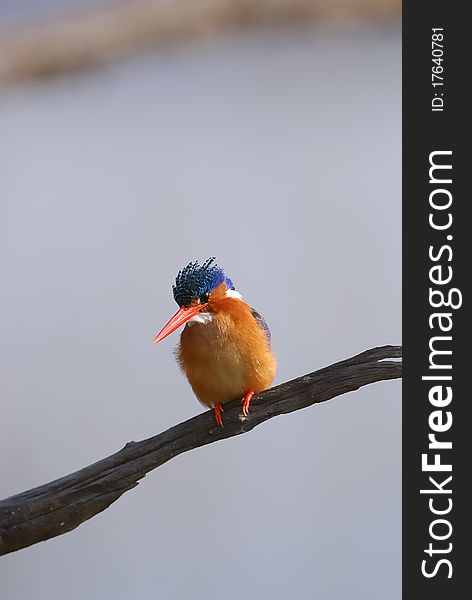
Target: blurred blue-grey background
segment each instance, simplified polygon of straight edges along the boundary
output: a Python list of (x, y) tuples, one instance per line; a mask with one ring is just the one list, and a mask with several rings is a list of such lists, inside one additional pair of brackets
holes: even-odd
[[(400, 201), (401, 193), (400, 32), (395, 21), (347, 20), (233, 29), (152, 47), (85, 70), (44, 78), (24, 78), (0, 89), (0, 454), (1, 458), (0, 498), (62, 476), (118, 450), (127, 441), (149, 437), (203, 410), (174, 362), (175, 334), (156, 348), (150, 344), (155, 334), (176, 309), (170, 289), (176, 272), (189, 261), (216, 255), (247, 301), (264, 315), (270, 326), (279, 363), (277, 384), (377, 345), (400, 342)], [(401, 446), (400, 382), (385, 382), (266, 423), (251, 433), (181, 455), (147, 476), (137, 488), (75, 531), (0, 559), (0, 600), (90, 600), (142, 598), (249, 599), (269, 598), (393, 600), (400, 598)], [(39, 8), (1, 0), (0, 17), (17, 24)], [(46, 2), (48, 12), (61, 3)]]

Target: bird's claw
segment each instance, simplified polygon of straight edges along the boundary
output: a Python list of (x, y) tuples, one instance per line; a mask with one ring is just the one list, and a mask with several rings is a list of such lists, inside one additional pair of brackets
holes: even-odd
[(221, 403), (220, 403), (214, 406), (215, 413), (215, 419), (218, 426), (223, 427), (224, 427), (224, 425), (222, 417), (223, 408)]
[(249, 408), (251, 400), (254, 394), (254, 391), (249, 391), (246, 395), (242, 401), (242, 414), (246, 417), (248, 416), (249, 412)]

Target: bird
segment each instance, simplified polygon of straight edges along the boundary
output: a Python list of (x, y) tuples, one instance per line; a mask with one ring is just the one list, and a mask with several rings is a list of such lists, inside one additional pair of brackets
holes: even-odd
[(276, 372), (276, 358), (271, 349), (271, 336), (268, 325), (262, 316), (245, 302), (224, 270), (216, 264), (216, 257), (211, 257), (201, 264), (197, 261), (191, 262), (178, 272), (172, 289), (174, 299), (180, 308), (153, 339), (155, 345), (185, 324), (175, 355), (178, 363), (198, 400), (205, 406), (214, 410), (216, 424), (224, 428), (222, 413), (224, 404), (240, 397), (244, 417), (248, 417), (251, 400), (254, 394), (270, 387)]

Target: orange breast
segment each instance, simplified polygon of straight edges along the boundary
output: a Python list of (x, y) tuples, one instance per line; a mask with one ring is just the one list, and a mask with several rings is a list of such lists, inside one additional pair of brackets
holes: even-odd
[(224, 403), (237, 398), (241, 398), (250, 390), (257, 392), (269, 387), (275, 376), (276, 360), (271, 351), (265, 334), (252, 314), (250, 307), (240, 300), (232, 298), (222, 298), (208, 307), (212, 320), (205, 324), (197, 322), (188, 322), (181, 335), (180, 345), (177, 351), (177, 358), (180, 366), (189, 381), (196, 396), (206, 406), (213, 407), (220, 402)]

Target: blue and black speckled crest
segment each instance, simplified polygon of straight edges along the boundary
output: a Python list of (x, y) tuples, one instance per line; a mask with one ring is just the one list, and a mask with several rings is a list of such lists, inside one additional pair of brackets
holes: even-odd
[(234, 289), (233, 283), (225, 274), (223, 269), (214, 264), (216, 257), (210, 257), (201, 266), (197, 261), (190, 263), (177, 274), (175, 285), (173, 285), (173, 294), (175, 300), (179, 306), (188, 306), (193, 300), (198, 299), (205, 293), (209, 293), (218, 287), (220, 284), (225, 283), (229, 289)]

